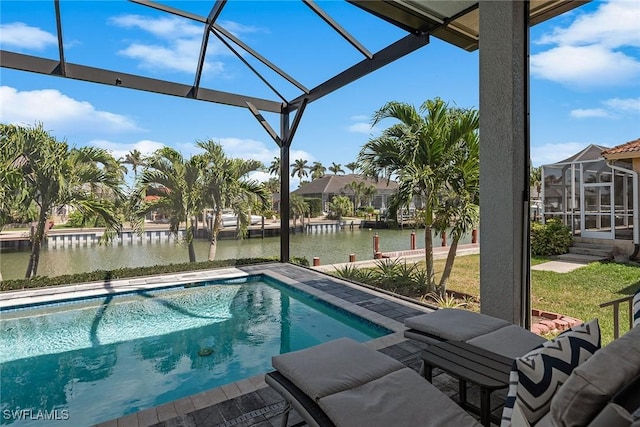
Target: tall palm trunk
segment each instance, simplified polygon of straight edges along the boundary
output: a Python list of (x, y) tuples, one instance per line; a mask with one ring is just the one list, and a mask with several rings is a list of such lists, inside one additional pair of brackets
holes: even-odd
[(425, 234), (425, 256), (426, 270), (428, 281), (428, 288), (430, 292), (434, 290), (435, 286), (435, 277), (433, 265), (433, 233), (432, 229), (433, 219), (433, 214), (431, 209), (427, 207), (424, 214)]
[(213, 225), (211, 232), (211, 238), (208, 259), (210, 261), (216, 260), (215, 259), (217, 248), (217, 237), (221, 226), (222, 220), (221, 215), (222, 217), (222, 212), (216, 209), (214, 214)]
[(428, 281), (428, 288), (429, 292), (433, 291), (435, 287), (434, 271), (433, 266), (433, 248), (432, 229), (431, 224), (425, 224), (425, 256), (426, 270)]
[(194, 238), (194, 228), (193, 224), (188, 224), (187, 227), (187, 231), (186, 229), (187, 234), (188, 246), (189, 262), (196, 262), (196, 257), (193, 240)]
[(25, 278), (28, 279), (36, 275), (37, 275), (41, 245), (44, 235), (47, 216), (48, 209), (47, 208), (47, 204), (43, 202), (40, 209), (36, 230), (32, 238), (32, 248), (27, 267)]
[(461, 236), (454, 236), (449, 249), (445, 265), (444, 270), (441, 277), (438, 289), (440, 296), (444, 297), (446, 293), (447, 284), (452, 270), (456, 255), (457, 249), (458, 244)]

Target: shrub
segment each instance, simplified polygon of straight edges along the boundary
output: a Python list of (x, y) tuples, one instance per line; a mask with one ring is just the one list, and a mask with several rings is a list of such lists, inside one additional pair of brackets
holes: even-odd
[(460, 301), (452, 295), (446, 294), (443, 296), (436, 292), (432, 292), (420, 297), (419, 301), (426, 303), (434, 303), (440, 308), (463, 308), (468, 304), (464, 301)]
[(73, 228), (94, 227), (105, 227), (106, 223), (104, 219), (96, 215), (95, 215), (86, 219), (80, 211), (75, 211), (69, 214), (67, 221), (64, 226)]
[(311, 217), (316, 217), (321, 215), (322, 213), (322, 203), (321, 199), (315, 198), (304, 198), (304, 200), (307, 204), (309, 208)]
[(557, 255), (567, 253), (573, 241), (570, 227), (563, 225), (558, 219), (550, 219), (544, 224), (540, 224), (536, 222), (531, 222), (531, 249), (532, 255), (539, 256), (546, 256)]
[[(182, 272), (253, 264), (277, 261), (278, 257), (266, 257), (264, 258), (252, 258), (221, 260), (151, 266), (147, 267), (141, 267), (123, 268), (112, 270), (98, 270), (90, 272), (65, 275), (51, 277), (45, 276), (37, 276), (30, 279), (8, 280), (0, 282), (0, 291), (4, 291), (65, 285), (99, 281), (107, 281), (125, 278)], [(291, 263), (309, 267), (309, 261), (304, 257), (291, 257)]]

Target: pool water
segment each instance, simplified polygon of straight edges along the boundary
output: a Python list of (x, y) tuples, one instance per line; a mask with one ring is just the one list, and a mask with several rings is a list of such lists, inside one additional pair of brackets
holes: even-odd
[[(111, 295), (73, 302), (2, 311), (0, 322), (1, 424), (24, 425), (90, 425), (112, 419), (271, 370), (271, 356), (308, 347), (341, 337), (348, 337), (362, 342), (388, 334), (388, 330), (325, 303), (267, 277), (259, 276), (223, 282), (216, 282), (115, 296)], [(59, 419), (43, 422), (38, 416)], [(22, 416), (10, 415), (23, 410)]]

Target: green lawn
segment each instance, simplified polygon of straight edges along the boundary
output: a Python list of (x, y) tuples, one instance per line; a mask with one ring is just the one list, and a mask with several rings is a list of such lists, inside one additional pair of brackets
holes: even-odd
[[(613, 340), (613, 316), (611, 307), (600, 309), (599, 304), (633, 294), (640, 286), (640, 267), (615, 263), (593, 263), (568, 273), (558, 273), (543, 271), (532, 271), (532, 308), (559, 313), (583, 320), (598, 318), (603, 336), (603, 344)], [(456, 258), (448, 289), (479, 297), (479, 255), (470, 255)], [(628, 320), (627, 312), (625, 304), (621, 318), (622, 331), (625, 331)], [(444, 260), (439, 260), (434, 262), (438, 278), (444, 265)], [(538, 264), (545, 259), (533, 259), (532, 264)]]

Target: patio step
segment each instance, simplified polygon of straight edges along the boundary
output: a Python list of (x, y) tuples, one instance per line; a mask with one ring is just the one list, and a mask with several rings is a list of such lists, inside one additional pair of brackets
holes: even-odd
[(601, 261), (607, 261), (613, 259), (615, 254), (615, 247), (601, 244), (582, 242), (574, 242), (572, 246), (569, 249), (569, 253), (557, 256), (557, 260), (586, 263)]
[(571, 262), (585, 263), (586, 264), (592, 262), (607, 261), (612, 259), (611, 257), (607, 257), (590, 255), (578, 254), (569, 253), (565, 254), (559, 255), (556, 258), (557, 260)]
[(595, 247), (575, 246), (569, 247), (569, 253), (573, 254), (584, 255), (589, 255), (599, 257), (603, 257), (608, 259), (612, 259), (614, 255), (614, 250), (610, 247), (603, 248)]
[(611, 251), (615, 249), (612, 245), (602, 244), (591, 243), (579, 241), (574, 241), (572, 245), (572, 247), (580, 248), (584, 248), (599, 249)]

